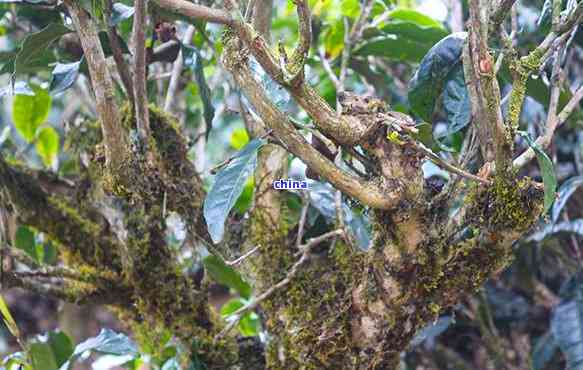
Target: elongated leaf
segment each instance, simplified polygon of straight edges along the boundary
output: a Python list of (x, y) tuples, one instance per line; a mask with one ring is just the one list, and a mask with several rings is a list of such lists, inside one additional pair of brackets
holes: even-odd
[(251, 297), (252, 288), (241, 276), (238, 272), (231, 267), (227, 265), (218, 256), (210, 255), (203, 259), (203, 264), (214, 280), (233, 289), (239, 293), (243, 298), (248, 299)]
[(184, 60), (184, 64), (193, 70), (198, 89), (203, 106), (203, 116), (204, 116), (207, 129), (206, 133), (207, 139), (212, 127), (212, 122), (215, 114), (215, 110), (212, 101), (212, 94), (205, 77), (203, 67), (203, 59), (197, 48), (182, 44), (182, 52)]
[(461, 130), (469, 124), (471, 117), (471, 104), (468, 91), (466, 86), (462, 64), (458, 64), (456, 68), (452, 70), (446, 79), (445, 90), (443, 94), (443, 105), (447, 115), (448, 127), (448, 133), (452, 134)]
[(46, 167), (51, 167), (53, 163), (57, 157), (59, 150), (59, 135), (56, 130), (52, 127), (48, 126), (41, 129), (37, 134), (37, 138), (35, 143), (35, 147), (37, 152), (41, 158)]
[(536, 340), (534, 347), (532, 351), (532, 364), (533, 370), (541, 370), (545, 369), (547, 365), (551, 360), (554, 355), (558, 349), (558, 344), (553, 335), (552, 332), (549, 331)]
[(76, 346), (74, 351), (70, 358), (60, 368), (60, 370), (66, 370), (71, 369), (74, 362), (84, 353), (88, 351), (91, 351), (104, 354), (119, 355), (119, 356), (126, 355), (138, 356), (138, 351), (136, 346), (125, 334), (117, 333), (109, 329), (102, 329), (98, 336), (89, 339)]
[(27, 66), (34, 65), (38, 60), (42, 58), (44, 52), (50, 44), (65, 34), (72, 32), (70, 29), (59, 23), (52, 23), (43, 29), (28, 36), (24, 41), (19, 52), (16, 57), (15, 62), (15, 73), (24, 73)]
[(421, 60), (431, 47), (431, 45), (402, 37), (392, 34), (379, 36), (366, 41), (362, 46), (355, 50), (355, 55), (360, 56), (376, 56), (383, 57), (399, 61), (417, 62)]
[(554, 204), (552, 210), (552, 219), (551, 217), (553, 223), (557, 222), (561, 211), (563, 209), (571, 195), (576, 191), (579, 186), (583, 185), (583, 176), (576, 176), (564, 182), (559, 188), (558, 193), (557, 199)]
[(79, 69), (83, 59), (79, 60), (81, 61), (70, 63), (64, 64), (58, 63), (55, 67), (52, 72), (52, 79), (51, 84), (49, 89), (52, 94), (57, 94), (65, 91), (71, 87), (75, 82), (79, 74)]
[(132, 17), (134, 13), (135, 9), (122, 3), (114, 3), (113, 6), (111, 20), (112, 25), (115, 26), (124, 20)]
[(12, 335), (17, 338), (20, 338), (20, 333), (15, 321), (11, 314), (9, 309), (3, 297), (3, 296), (0, 295), (0, 313), (6, 326)]
[(528, 134), (522, 132), (521, 135), (525, 138), (529, 145), (535, 152), (543, 180), (545, 196), (544, 197), (544, 214), (551, 208), (556, 197), (557, 180), (552, 161), (542, 149), (541, 147), (536, 144)]
[(573, 299), (563, 300), (552, 312), (550, 325), (554, 337), (565, 357), (568, 366), (570, 370), (583, 370), (583, 292), (578, 288)]
[(459, 65), (463, 44), (467, 34), (462, 32), (449, 35), (433, 46), (423, 58), (418, 69), (409, 84), (409, 89), (408, 96), (411, 109), (420, 117), (426, 121), (431, 121), (431, 117), (438, 97), (442, 94), (444, 85), (449, 74), (455, 67)]
[(421, 26), (426, 26), (440, 28), (444, 29), (442, 23), (425, 14), (415, 10), (408, 8), (397, 8), (389, 13), (391, 19), (403, 21), (407, 21), (412, 22)]
[(214, 183), (205, 199), (203, 212), (209, 231), (209, 233), (214, 243), (218, 243), (222, 240), (224, 233), (224, 225), (229, 213), (235, 204), (242, 192), (246, 182), (255, 169), (257, 160), (257, 151), (265, 142), (264, 140), (254, 139), (241, 150), (217, 175)]
[(46, 121), (51, 107), (51, 98), (47, 91), (36, 85), (30, 85), (35, 94), (34, 96), (20, 94), (16, 95), (13, 101), (12, 114), (13, 121), (16, 129), (24, 138), (27, 142), (31, 142), (34, 138), (37, 130), (40, 125)]

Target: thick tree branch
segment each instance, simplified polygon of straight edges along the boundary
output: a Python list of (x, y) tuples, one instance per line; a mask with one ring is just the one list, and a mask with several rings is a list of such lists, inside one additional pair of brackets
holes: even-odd
[(152, 0), (161, 8), (179, 17), (185, 17), (194, 20), (200, 20), (214, 23), (230, 25), (234, 21), (230, 14), (224, 10), (214, 9), (182, 0)]
[(401, 189), (389, 188), (387, 184), (365, 181), (358, 178), (338, 168), (309, 144), (301, 134), (297, 132), (287, 116), (277, 109), (266, 95), (264, 89), (255, 79), (254, 75), (244, 61), (239, 60), (240, 56), (236, 55), (233, 45), (229, 45), (225, 54), (224, 63), (261, 117), (274, 131), (275, 136), (284, 143), (288, 151), (302, 159), (307, 165), (329, 181), (338, 189), (372, 207), (384, 209), (394, 207), (400, 199)]

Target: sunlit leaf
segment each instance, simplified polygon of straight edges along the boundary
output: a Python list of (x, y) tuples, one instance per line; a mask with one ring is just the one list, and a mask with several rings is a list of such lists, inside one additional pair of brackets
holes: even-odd
[(16, 95), (13, 101), (12, 112), (13, 121), (16, 129), (24, 138), (27, 142), (31, 142), (34, 138), (38, 127), (46, 121), (51, 107), (51, 98), (47, 91), (36, 85), (30, 85), (35, 94), (34, 96), (20, 94)]
[(35, 147), (37, 152), (41, 158), (46, 167), (51, 167), (57, 157), (59, 150), (59, 135), (53, 127), (48, 126), (43, 128), (37, 133), (37, 137), (35, 143)]

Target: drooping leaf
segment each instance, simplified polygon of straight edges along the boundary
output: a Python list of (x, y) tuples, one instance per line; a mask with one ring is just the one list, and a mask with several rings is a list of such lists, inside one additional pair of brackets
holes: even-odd
[(30, 86), (35, 93), (33, 96), (20, 94), (16, 95), (13, 101), (12, 114), (13, 121), (16, 129), (24, 138), (27, 142), (31, 142), (34, 138), (37, 130), (40, 125), (46, 121), (51, 107), (51, 98), (47, 91), (36, 85), (31, 84)]
[(535, 143), (527, 133), (522, 132), (521, 134), (526, 140), (529, 145), (535, 152), (542, 176), (544, 187), (544, 214), (551, 208), (556, 197), (557, 180), (553, 164), (551, 160), (540, 146)]
[(114, 27), (124, 20), (132, 17), (134, 13), (135, 9), (122, 3), (114, 3), (112, 9), (111, 22)]
[(427, 325), (419, 331), (411, 341), (411, 347), (417, 346), (426, 340), (435, 338), (447, 330), (454, 321), (451, 316), (441, 316), (434, 322)]
[(15, 321), (9, 310), (8, 306), (5, 301), (3, 297), (3, 296), (0, 295), (0, 313), (6, 326), (12, 335), (17, 338), (20, 338), (20, 333)]
[(447, 36), (430, 49), (428, 53), (424, 56), (409, 85), (408, 97), (411, 108), (416, 114), (424, 120), (430, 122), (436, 101), (441, 94), (448, 75), (459, 63), (464, 41), (468, 34), (461, 32)]
[(443, 95), (443, 105), (447, 116), (448, 126), (448, 132), (451, 134), (459, 131), (466, 127), (469, 123), (471, 118), (471, 104), (468, 91), (465, 82), (463, 67), (459, 65), (450, 72), (446, 79), (445, 88)]
[(544, 334), (536, 340), (531, 354), (533, 370), (544, 370), (548, 364), (551, 360), (558, 349), (558, 344), (553, 335), (551, 331)]
[(551, 218), (553, 223), (557, 222), (561, 211), (563, 209), (571, 195), (576, 191), (579, 186), (583, 185), (583, 176), (575, 176), (564, 182), (560, 187), (558, 191), (557, 199), (554, 204), (551, 212), (552, 216)]
[(583, 370), (583, 293), (580, 288), (576, 290), (575, 295), (572, 299), (562, 300), (560, 304), (553, 310), (550, 324), (553, 335), (565, 358), (568, 367), (572, 370)]
[(206, 78), (204, 74), (203, 63), (204, 61), (200, 53), (197, 48), (187, 45), (182, 44), (182, 53), (184, 60), (184, 65), (190, 67), (193, 71), (198, 88), (199, 95), (203, 104), (203, 114), (207, 129), (206, 133), (207, 139), (212, 127), (212, 122), (215, 114), (215, 110), (212, 101), (212, 93), (206, 81)]
[(43, 29), (26, 37), (22, 44), (20, 51), (17, 55), (14, 64), (15, 73), (24, 73), (27, 66), (33, 65), (38, 62), (38, 60), (42, 58), (43, 54), (50, 44), (65, 34), (72, 32), (71, 30), (60, 23), (52, 23)]
[(222, 240), (224, 233), (224, 225), (229, 213), (237, 200), (243, 191), (245, 184), (255, 169), (257, 160), (257, 151), (265, 142), (264, 140), (254, 139), (241, 150), (235, 156), (217, 175), (214, 183), (205, 199), (203, 213), (212, 239), (214, 243), (218, 243)]
[(241, 276), (238, 272), (231, 267), (225, 264), (221, 258), (213, 255), (209, 255), (202, 260), (206, 270), (208, 271), (214, 280), (233, 289), (239, 293), (243, 298), (248, 299), (251, 297), (252, 288)]
[(75, 82), (79, 74), (79, 69), (83, 59), (82, 59), (77, 62), (63, 64), (59, 63), (56, 65), (52, 72), (52, 77), (51, 84), (49, 89), (52, 94), (58, 94), (65, 91), (71, 87)]
[(35, 143), (35, 147), (37, 152), (41, 158), (43, 162), (46, 167), (51, 167), (57, 157), (59, 150), (59, 135), (53, 127), (49, 126), (43, 128), (37, 133), (37, 137)]
[(67, 370), (71, 369), (74, 362), (85, 352), (90, 351), (103, 354), (120, 355), (118, 356), (127, 355), (138, 356), (138, 351), (136, 345), (125, 334), (117, 333), (109, 329), (102, 329), (98, 336), (90, 338), (76, 346), (74, 351), (70, 358), (60, 368), (60, 370)]

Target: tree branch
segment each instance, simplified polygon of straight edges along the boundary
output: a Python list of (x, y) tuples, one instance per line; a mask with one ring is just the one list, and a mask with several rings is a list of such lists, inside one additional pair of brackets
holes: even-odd
[(180, 17), (186, 17), (195, 20), (201, 20), (213, 23), (229, 25), (233, 23), (233, 19), (229, 13), (223, 10), (214, 9), (182, 0), (153, 0), (158, 6)]
[(106, 164), (120, 169), (126, 158), (126, 151), (128, 147), (127, 138), (120, 124), (119, 108), (115, 99), (113, 82), (108, 69), (106, 59), (98, 35), (96, 27), (90, 17), (80, 5), (78, 1), (70, 0), (63, 0), (71, 16), (81, 42), (88, 65), (95, 93), (97, 110), (101, 123), (105, 145), (106, 159)]
[(135, 0), (135, 10), (133, 28), (134, 64), (134, 74), (133, 78), (134, 92), (134, 105), (136, 120), (136, 127), (143, 144), (147, 146), (147, 141), (150, 136), (150, 128), (146, 78), (147, 70), (145, 36), (146, 28), (147, 0)]

